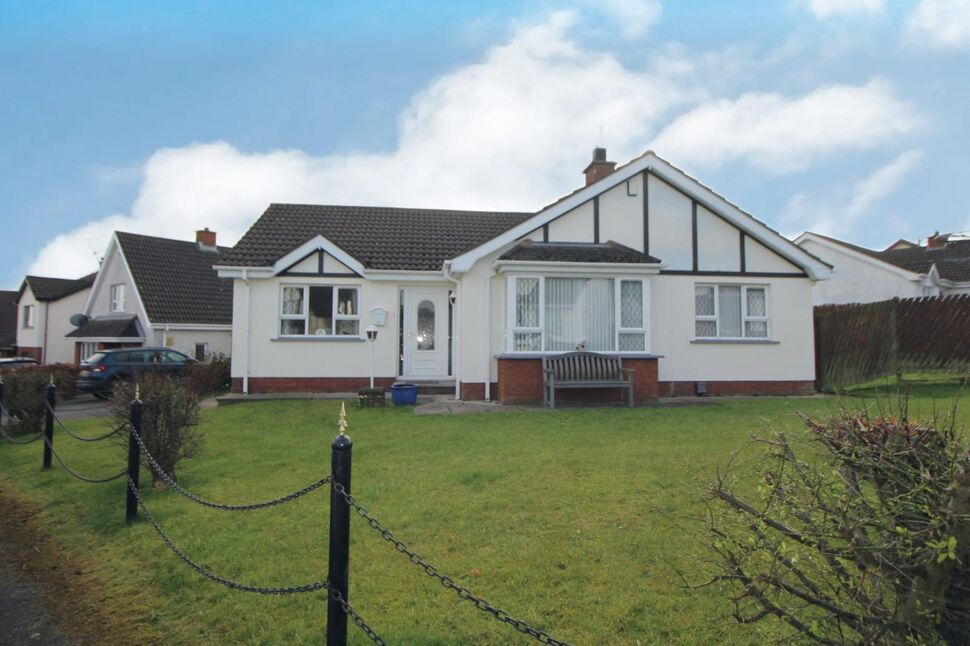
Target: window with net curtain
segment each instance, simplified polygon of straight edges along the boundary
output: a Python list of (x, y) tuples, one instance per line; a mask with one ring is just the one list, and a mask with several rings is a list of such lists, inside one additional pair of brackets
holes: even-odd
[(767, 287), (762, 286), (731, 285), (695, 285), (695, 338), (750, 339), (768, 339)]
[(514, 298), (514, 309), (511, 334), (511, 350), (517, 352), (566, 352), (580, 350), (603, 352), (619, 351), (636, 352), (646, 351), (646, 336), (644, 306), (644, 282), (639, 279), (630, 279), (563, 277), (515, 277), (511, 282)]
[(280, 332), (281, 336), (354, 336), (359, 334), (358, 287), (337, 287), (329, 285), (284, 285), (282, 289)]

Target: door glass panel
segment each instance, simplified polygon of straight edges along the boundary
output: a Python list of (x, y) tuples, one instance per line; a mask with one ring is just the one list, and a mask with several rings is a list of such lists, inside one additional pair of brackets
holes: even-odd
[(417, 351), (431, 351), (435, 349), (435, 306), (433, 302), (429, 300), (424, 300), (419, 303), (417, 310)]

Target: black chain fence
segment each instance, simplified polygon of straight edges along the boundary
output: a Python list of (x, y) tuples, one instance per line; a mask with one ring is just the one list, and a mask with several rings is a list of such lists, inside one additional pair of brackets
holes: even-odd
[[(126, 477), (130, 504), (136, 504), (161, 540), (181, 561), (204, 578), (234, 590), (264, 595), (291, 595), (327, 590), (329, 598), (339, 606), (338, 614), (342, 611), (374, 643), (382, 646), (386, 643), (353, 607), (331, 579), (294, 586), (260, 586), (239, 582), (217, 574), (193, 560), (168, 536), (146, 505), (137, 483), (137, 460), (129, 463), (129, 468), (107, 477), (98, 478), (82, 475), (67, 465), (55, 449), (47, 432), (54, 428), (54, 424), (72, 438), (85, 442), (98, 442), (117, 435), (127, 429), (139, 452), (144, 455), (151, 470), (175, 492), (202, 506), (223, 511), (251, 511), (286, 504), (329, 484), (337, 497), (331, 500), (341, 500), (399, 552), (426, 574), (486, 614), (541, 643), (556, 646), (570, 646), (562, 641), (499, 608), (439, 571), (436, 566), (417, 554), (385, 527), (348, 491), (349, 475), (346, 480), (347, 487), (330, 474), (294, 492), (263, 502), (247, 504), (227, 504), (212, 502), (190, 492), (177, 483), (171, 475), (165, 472), (148, 450), (138, 430), (140, 426), (140, 402), (134, 402), (131, 421), (97, 437), (87, 437), (75, 433), (58, 417), (50, 404), (46, 405), (47, 429), (27, 439), (10, 437), (2, 428), (2, 416), (6, 411), (0, 402), (0, 435), (14, 444), (27, 444), (43, 438), (46, 448), (64, 470), (74, 478), (87, 483), (103, 483)], [(134, 446), (129, 446), (129, 460), (136, 455)], [(135, 403), (139, 406), (139, 416), (134, 415)]]

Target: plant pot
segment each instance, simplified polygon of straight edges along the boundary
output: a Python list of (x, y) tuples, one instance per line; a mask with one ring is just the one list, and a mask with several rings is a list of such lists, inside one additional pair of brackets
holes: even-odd
[(417, 398), (417, 386), (414, 384), (403, 383), (397, 384), (391, 384), (392, 400), (395, 406), (415, 405)]

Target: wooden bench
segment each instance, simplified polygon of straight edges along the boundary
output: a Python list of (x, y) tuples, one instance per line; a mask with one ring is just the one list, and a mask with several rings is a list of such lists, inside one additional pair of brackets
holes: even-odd
[(623, 400), (623, 390), (627, 392), (628, 405), (633, 407), (634, 395), (634, 370), (622, 368), (622, 358), (590, 352), (574, 352), (543, 357), (543, 405), (555, 409), (555, 390), (562, 389), (612, 388), (621, 389), (621, 404)]

